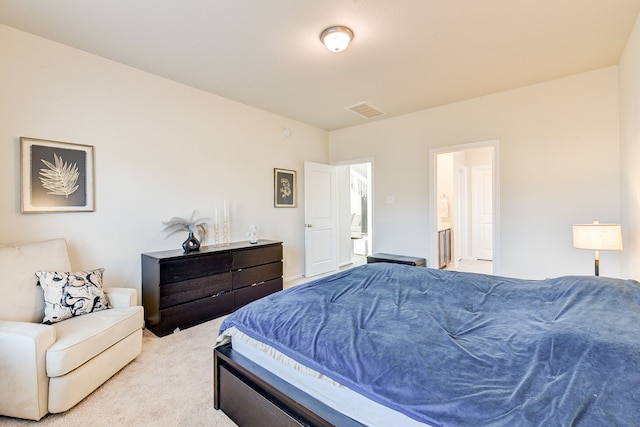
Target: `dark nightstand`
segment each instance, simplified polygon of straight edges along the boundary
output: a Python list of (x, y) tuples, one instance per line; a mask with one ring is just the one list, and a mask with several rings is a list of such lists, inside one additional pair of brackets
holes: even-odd
[(382, 253), (377, 253), (367, 257), (367, 263), (385, 262), (390, 263), (402, 264), (415, 266), (422, 267), (426, 267), (427, 265), (426, 259), (422, 258), (390, 254)]

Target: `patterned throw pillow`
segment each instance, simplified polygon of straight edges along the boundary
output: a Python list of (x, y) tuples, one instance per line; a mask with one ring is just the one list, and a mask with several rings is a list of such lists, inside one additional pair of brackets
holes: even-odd
[(110, 308), (108, 301), (102, 287), (102, 277), (104, 268), (94, 270), (77, 272), (35, 272), (39, 280), (38, 284), (44, 289), (45, 306), (43, 323), (52, 324), (73, 317)]

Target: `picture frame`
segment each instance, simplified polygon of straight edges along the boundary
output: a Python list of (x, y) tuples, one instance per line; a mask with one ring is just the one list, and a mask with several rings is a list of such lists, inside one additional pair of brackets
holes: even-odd
[(274, 207), (279, 208), (291, 208), (296, 207), (296, 196), (297, 190), (296, 171), (284, 169), (274, 168)]
[(24, 137), (21, 137), (21, 213), (86, 212), (95, 212), (95, 181), (94, 146)]

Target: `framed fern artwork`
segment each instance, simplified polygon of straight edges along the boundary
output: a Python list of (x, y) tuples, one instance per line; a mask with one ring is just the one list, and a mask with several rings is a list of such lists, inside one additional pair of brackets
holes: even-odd
[(73, 212), (90, 212), (95, 211), (94, 157), (93, 146), (63, 142), (21, 137), (21, 213)]

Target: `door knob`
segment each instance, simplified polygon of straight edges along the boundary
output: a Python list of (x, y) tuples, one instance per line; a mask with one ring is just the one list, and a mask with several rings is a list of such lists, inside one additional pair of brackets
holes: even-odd
[(312, 225), (310, 224), (305, 224), (305, 228), (312, 228)]

